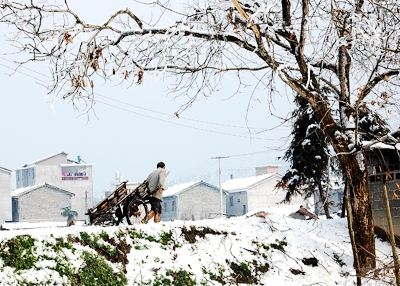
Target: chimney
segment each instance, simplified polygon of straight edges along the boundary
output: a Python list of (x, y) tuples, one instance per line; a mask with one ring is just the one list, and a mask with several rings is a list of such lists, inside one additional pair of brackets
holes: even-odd
[(265, 165), (267, 166), (256, 167), (256, 176), (267, 174), (276, 173), (280, 172), (279, 171), (279, 166), (277, 165)]

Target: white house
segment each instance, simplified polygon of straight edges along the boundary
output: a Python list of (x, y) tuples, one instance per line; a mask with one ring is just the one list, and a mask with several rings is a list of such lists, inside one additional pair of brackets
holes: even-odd
[(46, 183), (59, 188), (65, 190), (74, 194), (71, 203), (71, 209), (78, 212), (77, 220), (85, 220), (86, 218), (85, 214), (88, 208), (93, 207), (93, 177), (92, 168), (93, 164), (89, 164), (85, 163), (80, 160), (76, 161), (67, 158), (68, 154), (64, 152), (60, 152), (23, 165), (15, 171), (16, 175), (16, 188), (24, 188), (41, 184)]
[(11, 183), (11, 179), (12, 171), (2, 167), (0, 167), (0, 225), (1, 225), (6, 221), (11, 221), (12, 217), (11, 191), (12, 189)]
[(64, 207), (71, 207), (71, 198), (75, 195), (72, 193), (46, 183), (43, 183), (38, 185), (21, 188), (12, 191), (13, 218), (13, 222), (30, 222), (53, 221), (62, 221), (67, 219), (61, 215)]
[[(227, 181), (222, 184), (222, 189), (227, 192), (226, 201), (226, 212), (227, 216), (241, 216), (254, 209), (277, 206), (284, 200), (286, 194), (286, 190), (281, 188), (275, 188), (275, 186), (282, 177), (283, 176), (276, 173), (270, 173), (261, 175), (243, 178), (233, 179)], [(294, 197), (291, 203), (294, 205), (307, 204), (301, 197)]]
[(178, 219), (181, 220), (198, 220), (203, 219), (218, 218), (225, 213), (225, 201), (223, 193), (222, 206), (222, 215), (221, 212), (221, 199), (220, 190), (216, 187), (203, 181), (197, 181), (173, 186), (166, 189), (163, 194), (163, 202), (162, 221), (166, 221)]

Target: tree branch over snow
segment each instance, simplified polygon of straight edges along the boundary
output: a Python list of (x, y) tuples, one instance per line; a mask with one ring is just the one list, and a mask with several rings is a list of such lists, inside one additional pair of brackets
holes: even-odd
[[(90, 109), (95, 101), (95, 91), (98, 86), (115, 82), (122, 85), (142, 84), (148, 75), (164, 79), (173, 78), (168, 88), (173, 93), (187, 97), (187, 103), (180, 111), (191, 105), (201, 95), (210, 96), (221, 87), (225, 74), (236, 75), (237, 92), (249, 92), (243, 88), (253, 85), (247, 77), (256, 78), (258, 83), (265, 87), (263, 91), (266, 97), (279, 92), (302, 97), (310, 107), (313, 116), (338, 157), (349, 187), (353, 191), (352, 203), (359, 256), (362, 267), (357, 274), (362, 275), (375, 267), (372, 214), (369, 208), (368, 180), (364, 166), (358, 124), (360, 111), (370, 110), (374, 113), (389, 116), (398, 109), (400, 81), (400, 53), (399, 49), (400, 27), (397, 1), (374, 1), (352, 0), (343, 2), (323, 0), (316, 4), (305, 0), (280, 0), (260, 1), (238, 0), (207, 0), (200, 3), (189, 3), (178, 12), (168, 6), (173, 2), (161, 3), (157, 1), (146, 4), (133, 0), (129, 8), (120, 9), (110, 15), (100, 24), (87, 23), (75, 3), (67, 0), (15, 1), (0, 0), (0, 22), (8, 26), (10, 43), (27, 59), (21, 60), (21, 64), (27, 61), (45, 61), (50, 67), (53, 80), (48, 87), (48, 92), (76, 103), (83, 100)], [(147, 9), (151, 6), (151, 13), (139, 12), (138, 5)], [(271, 96), (270, 103), (281, 98)], [(148, 16), (153, 13), (158, 15), (154, 18)], [(258, 87), (257, 83), (253, 88), (253, 93)]]

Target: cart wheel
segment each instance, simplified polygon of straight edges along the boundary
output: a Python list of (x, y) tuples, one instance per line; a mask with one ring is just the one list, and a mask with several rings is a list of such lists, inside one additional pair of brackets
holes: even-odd
[(148, 211), (147, 204), (142, 200), (138, 199), (135, 199), (131, 200), (128, 206), (126, 213), (126, 217), (128, 224), (132, 225), (135, 224), (147, 223), (148, 221)]

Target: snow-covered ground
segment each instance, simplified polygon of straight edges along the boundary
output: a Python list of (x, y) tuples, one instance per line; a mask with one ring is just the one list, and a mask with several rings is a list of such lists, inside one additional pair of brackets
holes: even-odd
[[(133, 246), (127, 256), (129, 262), (126, 266), (126, 277), (129, 285), (149, 285), (159, 277), (166, 275), (171, 270), (176, 272), (180, 270), (187, 271), (198, 285), (354, 285), (356, 281), (351, 248), (346, 219), (336, 218), (332, 220), (321, 219), (317, 220), (296, 220), (288, 216), (292, 209), (280, 207), (258, 210), (241, 217), (195, 221), (176, 221), (134, 226), (125, 225), (109, 227), (75, 225), (71, 227), (65, 227), (65, 223), (59, 224), (35, 224), (41, 228), (15, 229), (17, 225), (5, 224), (5, 228), (13, 226), (13, 230), (0, 232), (0, 246), (6, 241), (19, 235), (28, 234), (39, 241), (51, 241), (57, 237), (78, 236), (83, 232), (98, 234), (105, 231), (112, 237), (120, 240), (125, 239), (127, 243)], [(44, 285), (51, 279), (56, 286), (67, 282), (44, 263), (37, 262), (37, 267), (16, 272), (10, 267), (5, 267), (0, 257), (0, 285), (19, 285), (18, 281), (30, 281)], [(377, 270), (374, 275), (363, 279), (363, 285), (390, 285), (394, 283), (392, 270), (391, 248), (389, 244), (376, 238)], [(79, 245), (73, 254), (66, 255), (77, 270), (80, 266), (79, 251), (86, 250), (96, 252), (87, 246)], [(250, 270), (249, 275), (254, 275), (254, 279), (240, 279), (244, 274), (233, 266), (245, 266)], [(38, 256), (51, 251), (45, 247), (37, 247), (35, 251)], [(165, 234), (169, 234), (167, 244), (160, 243)], [(145, 235), (146, 236), (125, 235), (131, 231)], [(121, 268), (121, 264), (113, 263), (116, 270)], [(19, 224), (19, 227), (31, 227), (34, 225), (25, 225)], [(46, 253), (46, 257), (54, 256), (54, 253)], [(253, 281), (246, 284), (242, 281)]]

